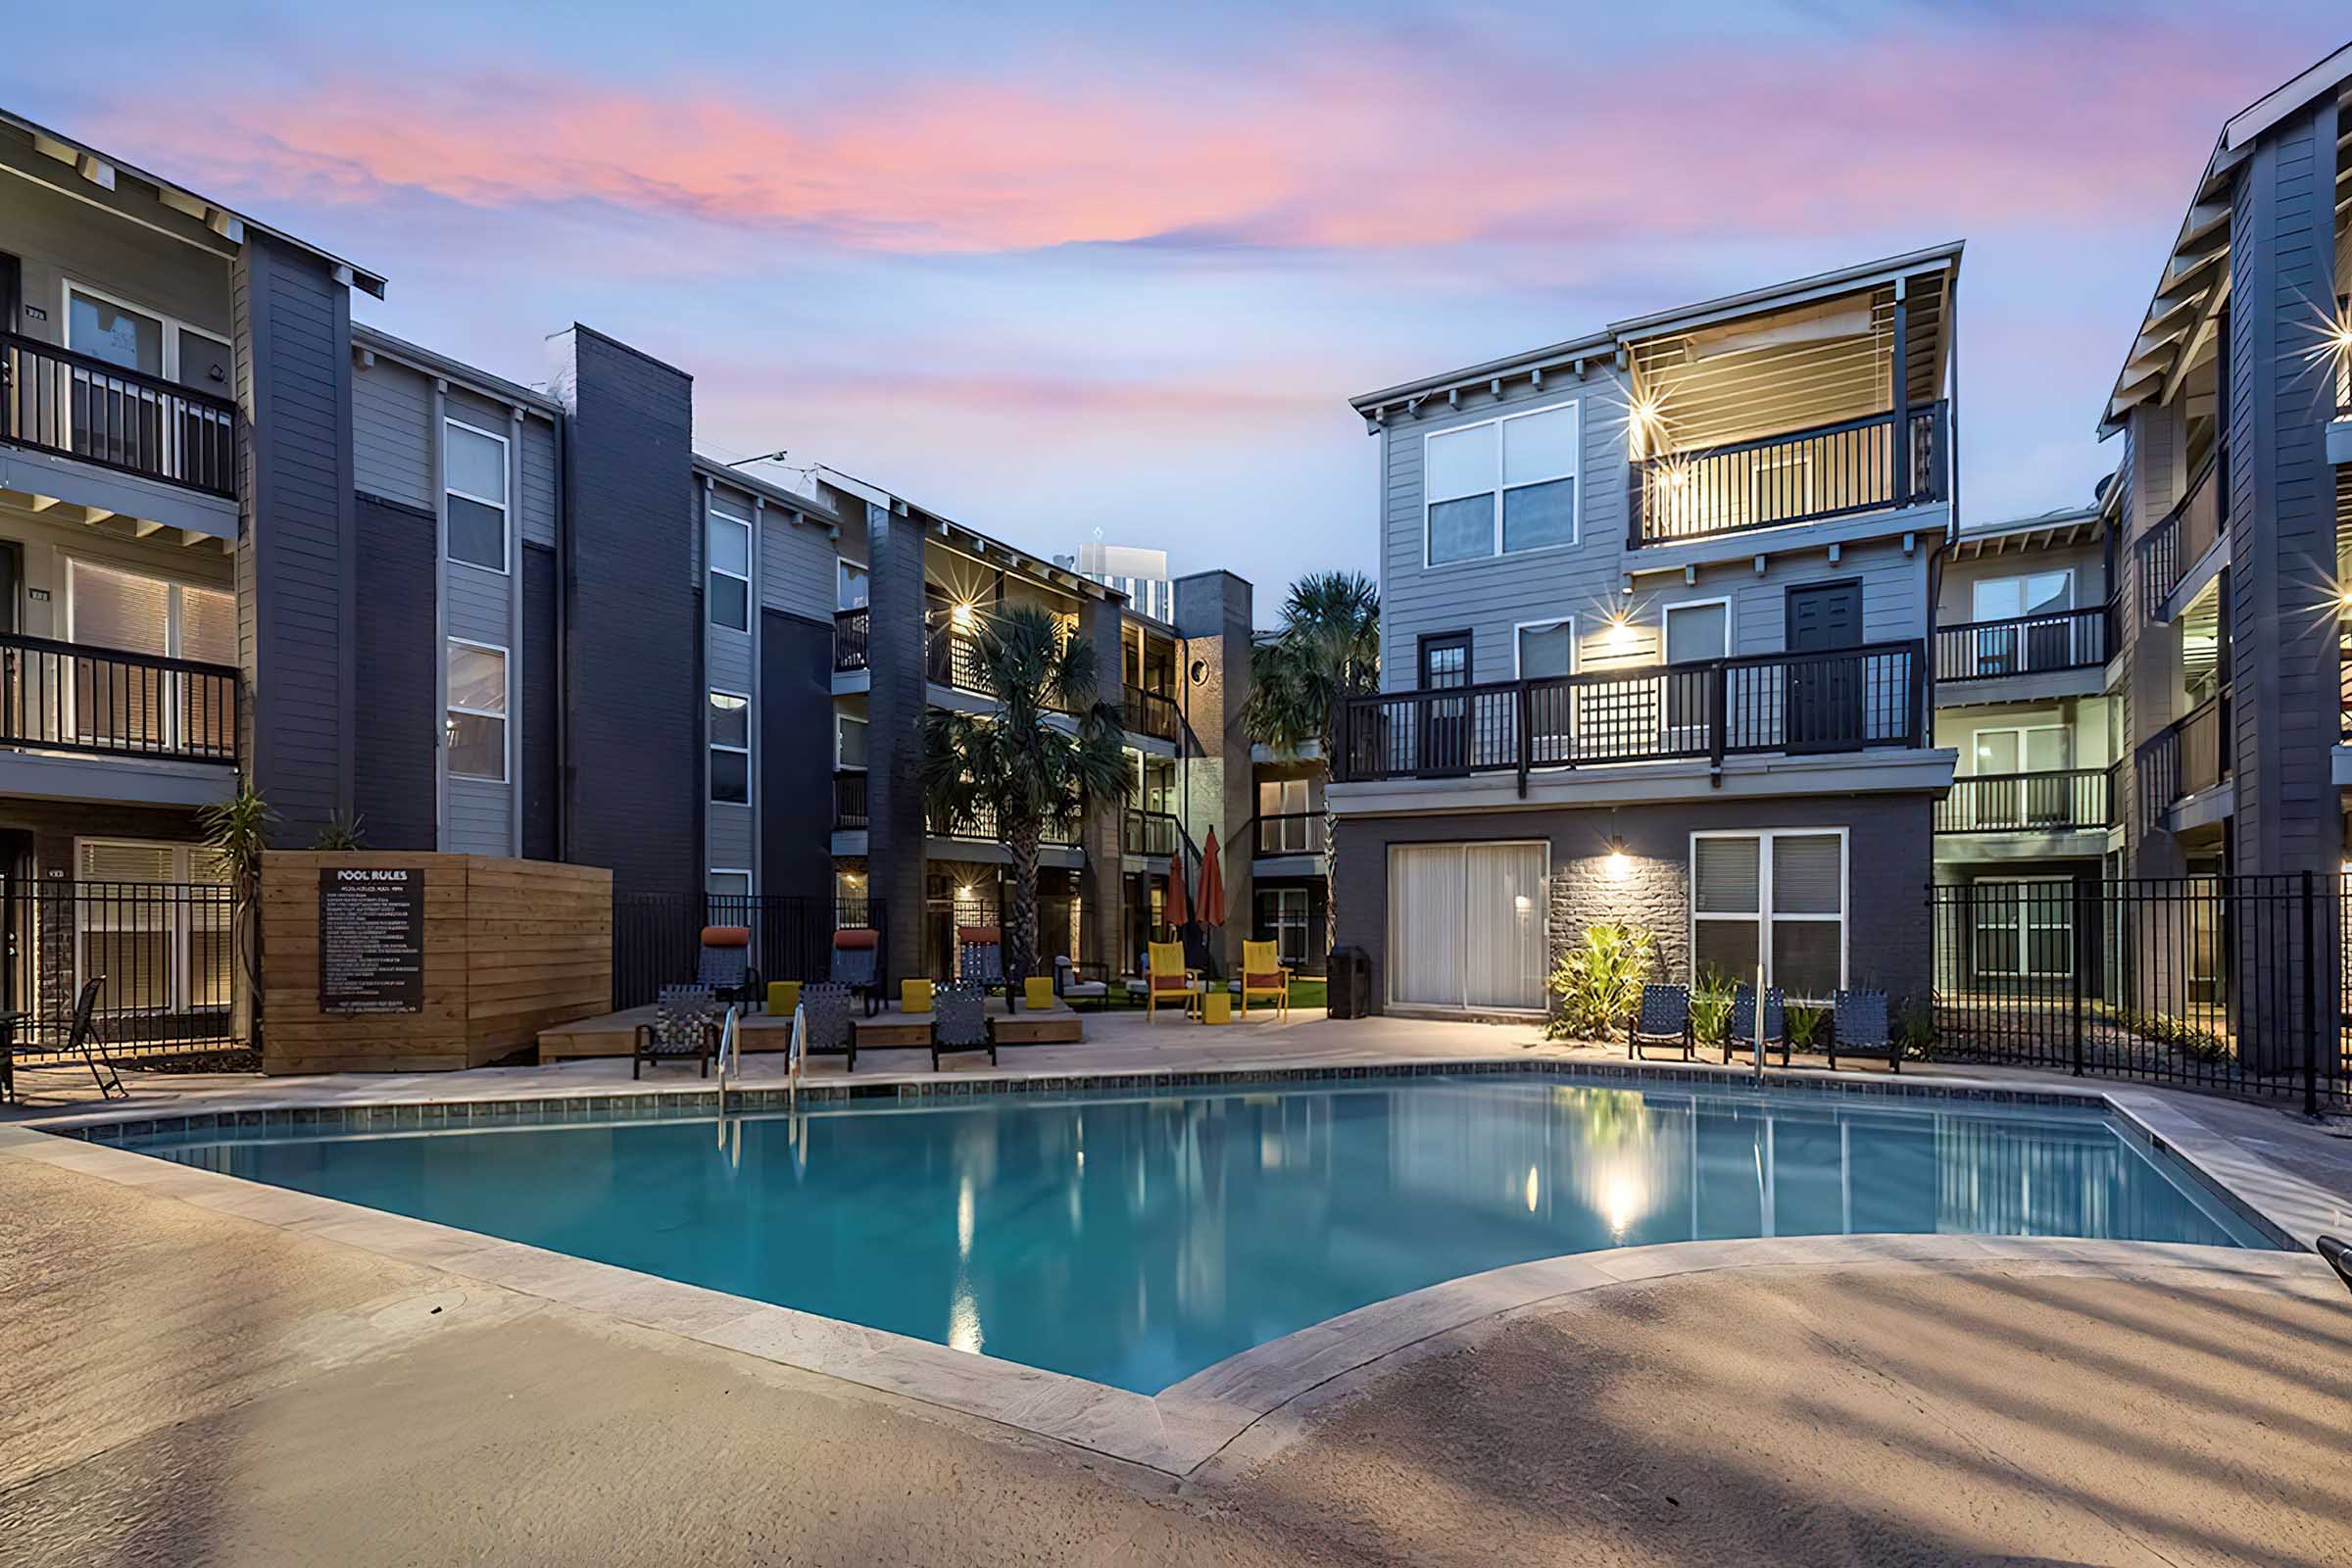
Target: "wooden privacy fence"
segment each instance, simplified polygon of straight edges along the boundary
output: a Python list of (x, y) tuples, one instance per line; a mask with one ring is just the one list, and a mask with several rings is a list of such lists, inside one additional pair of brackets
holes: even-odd
[(535, 1046), (539, 1030), (608, 1010), (612, 991), (612, 873), (604, 868), (454, 854), (271, 851), (265, 857), (261, 897), (264, 1071), (271, 1073), (429, 1070), (479, 1066)]

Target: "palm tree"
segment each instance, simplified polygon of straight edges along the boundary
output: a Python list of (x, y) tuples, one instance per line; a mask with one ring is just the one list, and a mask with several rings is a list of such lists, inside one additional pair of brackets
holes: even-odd
[[(1092, 803), (1123, 798), (1127, 789), (1121, 711), (1116, 705), (1099, 701), (1096, 646), (1064, 620), (1043, 608), (1024, 606), (1002, 611), (984, 622), (976, 643), (980, 672), (999, 701), (994, 713), (970, 714), (935, 709), (925, 714), (922, 786), (933, 818), (952, 831), (993, 823), (994, 836), (1008, 852), (1012, 875), (1007, 924), (1008, 972), (1026, 976), (1038, 971), (1037, 867), (1041, 838), (1047, 827), (1079, 822)], [(1053, 722), (1049, 714), (1068, 714), (1072, 723)]]
[[(1307, 574), (1294, 583), (1284, 605), (1279, 629), (1256, 642), (1251, 655), (1250, 689), (1244, 706), (1244, 722), (1250, 737), (1287, 759), (1297, 759), (1316, 745), (1328, 778), (1332, 760), (1338, 755), (1340, 718), (1348, 699), (1377, 692), (1380, 662), (1379, 591), (1376, 582), (1360, 573), (1334, 570)], [(1336, 925), (1336, 898), (1326, 889), (1326, 919)], [(1336, 824), (1326, 810), (1325, 846), (1334, 846)]]

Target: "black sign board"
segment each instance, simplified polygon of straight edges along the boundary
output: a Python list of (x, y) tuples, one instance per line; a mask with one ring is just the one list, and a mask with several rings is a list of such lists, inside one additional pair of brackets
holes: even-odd
[(416, 868), (331, 868), (319, 872), (319, 1010), (334, 1013), (415, 1013), (423, 1011), (423, 872)]

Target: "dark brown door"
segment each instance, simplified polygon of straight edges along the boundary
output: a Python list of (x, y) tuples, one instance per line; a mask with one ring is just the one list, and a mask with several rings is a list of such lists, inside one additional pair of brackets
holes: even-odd
[(1855, 749), (1864, 741), (1865, 658), (1856, 651), (1862, 643), (1862, 595), (1858, 581), (1789, 588), (1786, 596), (1787, 647), (1790, 659), (1787, 682), (1786, 743), (1788, 751)]
[[(1469, 714), (1466, 697), (1423, 697), (1420, 703), (1421, 745), (1418, 773), (1456, 773), (1468, 771)], [(1466, 632), (1424, 637), (1419, 646), (1419, 688), (1425, 693), (1441, 693), (1464, 688), (1470, 683), (1471, 636)]]

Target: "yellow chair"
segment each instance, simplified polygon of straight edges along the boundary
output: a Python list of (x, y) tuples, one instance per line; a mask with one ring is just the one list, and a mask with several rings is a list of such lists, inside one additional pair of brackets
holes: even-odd
[(1053, 1009), (1058, 1002), (1054, 992), (1054, 982), (1052, 976), (1027, 976), (1024, 982), (1024, 1005), (1032, 1011), (1044, 1011)]
[(1245, 942), (1241, 997), (1243, 1018), (1248, 1018), (1250, 1003), (1253, 1000), (1271, 999), (1275, 1004), (1277, 1018), (1287, 1017), (1292, 972), (1280, 963), (1276, 942)]
[(923, 1014), (933, 1011), (933, 982), (928, 979), (916, 979), (910, 978), (902, 980), (902, 1012), (907, 1014)]
[(1181, 1004), (1186, 1016), (1192, 1016), (1196, 1000), (1198, 972), (1185, 966), (1183, 945), (1179, 943), (1151, 943), (1148, 948), (1147, 990), (1147, 1022), (1155, 1021), (1156, 1008), (1163, 1004)]
[(796, 980), (770, 982), (767, 987), (766, 1010), (770, 1015), (788, 1016), (796, 1010), (799, 1004), (802, 982)]

